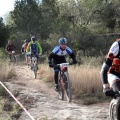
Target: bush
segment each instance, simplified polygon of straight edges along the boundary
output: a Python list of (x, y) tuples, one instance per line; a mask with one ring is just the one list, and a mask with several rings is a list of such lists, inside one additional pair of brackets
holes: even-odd
[(4, 48), (0, 48), (0, 59), (6, 58), (7, 56), (6, 52)]
[(9, 96), (8, 95), (7, 91), (3, 88), (4, 87), (0, 85), (0, 96), (7, 97), (5, 96)]

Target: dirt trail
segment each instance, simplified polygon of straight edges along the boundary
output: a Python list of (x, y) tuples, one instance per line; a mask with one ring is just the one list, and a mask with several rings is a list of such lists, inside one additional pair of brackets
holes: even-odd
[[(28, 110), (35, 120), (109, 120), (108, 110), (109, 104), (107, 103), (92, 105), (87, 106), (79, 104), (73, 103), (69, 103), (66, 101), (62, 101), (58, 99), (58, 95), (57, 94), (54, 90), (54, 86), (52, 84), (44, 83), (40, 78), (34, 79), (33, 73), (27, 66), (23, 65), (16, 65), (15, 68), (17, 74), (16, 78), (12, 79), (11, 82), (6, 82), (6, 83), (11, 91), (13, 90), (17, 90), (21, 93), (20, 94), (18, 97), (18, 99), (24, 97), (22, 96), (27, 96), (28, 100), (27, 99), (27, 108)], [(19, 119), (20, 120), (31, 120), (27, 114), (24, 111)], [(28, 105), (28, 102), (29, 103), (31, 104)]]

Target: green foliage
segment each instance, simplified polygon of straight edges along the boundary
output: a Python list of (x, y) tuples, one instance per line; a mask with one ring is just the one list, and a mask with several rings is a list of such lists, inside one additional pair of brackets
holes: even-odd
[(8, 38), (9, 38), (9, 32), (8, 28), (4, 25), (3, 20), (3, 18), (0, 18), (0, 47), (4, 47)]
[(4, 87), (0, 85), (0, 96), (5, 97), (8, 95), (7, 91), (3, 88)]
[[(35, 34), (40, 42), (43, 48), (44, 53), (48, 53), (53, 49), (54, 45), (58, 44), (58, 39), (61, 37), (66, 37), (68, 40), (68, 46), (70, 46), (76, 54), (79, 49), (83, 52), (84, 56), (96, 56), (96, 57), (102, 54), (106, 54), (110, 45), (113, 41), (113, 40), (117, 38), (111, 36), (111, 38), (109, 37), (104, 37), (104, 35), (95, 35), (98, 34), (103, 34), (111, 32), (119, 32), (120, 28), (120, 13), (119, 6), (120, 4), (118, 0), (113, 1), (101, 0), (60, 0), (62, 1), (56, 0), (44, 0), (40, 3), (36, 0), (16, 0), (14, 8), (14, 10), (9, 14), (8, 21), (6, 22), (9, 28), (11, 34), (9, 38), (13, 40), (15, 44), (20, 45), (16, 47), (20, 50), (22, 44), (24, 39), (29, 39), (30, 41), (30, 35), (28, 34)], [(3, 33), (0, 35), (4, 35)], [(3, 42), (1, 38), (1, 42)]]
[(0, 59), (6, 58), (7, 56), (6, 52), (4, 48), (0, 48)]
[(54, 30), (54, 24), (56, 23), (56, 19), (57, 19), (59, 13), (59, 9), (58, 4), (56, 0), (42, 0), (42, 3), (39, 7), (41, 11), (42, 15), (42, 19), (41, 26), (42, 29), (40, 29), (41, 36), (43, 39), (47, 39), (49, 37), (50, 33), (52, 33)]
[(14, 11), (10, 13), (13, 20), (17, 28), (19, 28), (19, 30), (26, 31), (29, 33), (33, 32), (34, 33), (36, 32), (38, 27), (37, 27), (39, 23), (41, 13), (40, 15), (40, 10), (39, 12), (38, 6), (35, 0), (26, 0), (28, 1), (24, 0), (20, 0), (22, 1), (16, 1), (15, 4)]

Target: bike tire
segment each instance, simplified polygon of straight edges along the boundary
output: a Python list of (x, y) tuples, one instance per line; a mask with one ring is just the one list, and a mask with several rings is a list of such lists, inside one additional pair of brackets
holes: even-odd
[(15, 55), (11, 55), (11, 60), (10, 61), (14, 63), (16, 63), (16, 56)]
[[(58, 90), (59, 99), (64, 100), (64, 89), (62, 88), (62, 84), (60, 80), (60, 77), (58, 82), (59, 88), (59, 92)], [(61, 79), (63, 79), (62, 77)]]
[(66, 98), (68, 102), (71, 102), (72, 98), (71, 88), (71, 84), (69, 78), (68, 72), (66, 72), (63, 74), (63, 78), (65, 85), (65, 92)]
[(17, 59), (16, 61), (16, 57), (17, 56), (13, 55), (13, 62), (16, 63)]
[(110, 120), (117, 120), (116, 115), (116, 107), (118, 100), (119, 99), (112, 99), (110, 103), (109, 110), (109, 112)]
[(36, 79), (37, 78), (37, 74), (38, 66), (36, 64), (34, 65), (33, 66), (34, 78)]

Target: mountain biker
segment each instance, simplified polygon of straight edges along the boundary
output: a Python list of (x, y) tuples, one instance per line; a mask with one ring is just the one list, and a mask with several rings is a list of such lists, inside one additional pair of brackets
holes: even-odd
[(115, 42), (114, 42), (110, 48), (104, 63), (103, 63), (100, 74), (101, 79), (103, 86), (103, 92), (104, 92), (106, 96), (113, 96), (114, 94), (113, 95), (113, 90), (116, 91), (114, 90), (119, 90), (120, 92), (120, 38), (117, 38)]
[(55, 66), (56, 64), (65, 63), (66, 63), (65, 55), (69, 54), (73, 61), (72, 60), (72, 64), (76, 64), (77, 62), (75, 54), (74, 54), (70, 48), (66, 45), (67, 43), (67, 39), (63, 37), (64, 38), (60, 38), (59, 41), (59, 45), (55, 47), (54, 48), (48, 57), (48, 61), (49, 67), (53, 67), (54, 71), (54, 76), (55, 84), (55, 88), (56, 92), (60, 91), (58, 89), (58, 79), (59, 67)]
[(8, 40), (8, 42), (5, 48), (9, 55), (9, 60), (10, 58), (9, 62), (10, 60), (11, 62), (11, 54), (14, 54), (16, 50), (16, 48), (14, 44), (13, 44), (11, 40)]
[(31, 38), (31, 42), (29, 42), (29, 43), (26, 50), (27, 54), (29, 51), (32, 56), (33, 54), (38, 58), (39, 55), (42, 55), (42, 48), (40, 44), (37, 40), (35, 36), (32, 36)]
[(28, 57), (26, 51), (29, 41), (30, 40), (26, 39), (25, 38), (24, 43), (22, 46), (21, 50), (22, 54), (25, 54), (26, 63), (28, 64)]

